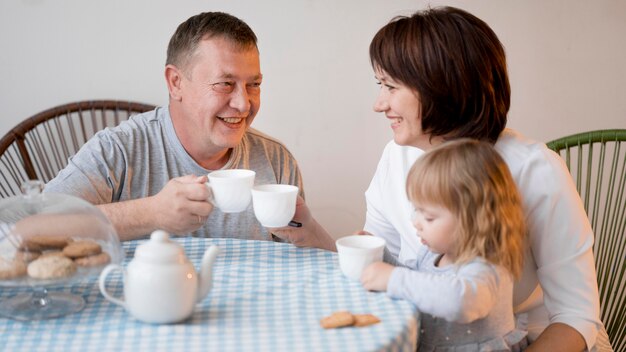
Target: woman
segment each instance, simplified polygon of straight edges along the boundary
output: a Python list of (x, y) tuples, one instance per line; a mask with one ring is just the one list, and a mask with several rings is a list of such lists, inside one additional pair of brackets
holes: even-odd
[[(543, 144), (528, 140), (512, 130), (505, 129), (510, 101), (510, 93), (504, 48), (491, 28), (483, 21), (460, 9), (445, 7), (418, 12), (410, 17), (397, 17), (379, 31), (370, 44), (370, 59), (381, 90), (374, 106), (375, 111), (384, 113), (391, 123), (394, 139), (385, 148), (372, 181), (366, 193), (367, 209), (365, 231), (386, 240), (389, 251), (401, 264), (413, 260), (421, 245), (410, 220), (412, 209), (405, 192), (406, 176), (413, 163), (420, 155), (447, 140), (469, 138), (491, 142), (507, 164), (520, 192), (528, 228), (528, 242), (522, 274), (514, 288), (514, 305), (519, 326), (527, 325), (531, 344), (528, 350), (575, 351), (594, 348), (598, 330), (603, 330), (599, 315), (599, 303), (592, 249), (593, 233), (568, 171), (561, 159)], [(333, 238), (312, 216), (301, 199), (294, 219), (303, 223), (303, 227), (275, 229), (271, 231), (299, 246), (311, 246), (335, 250)]]

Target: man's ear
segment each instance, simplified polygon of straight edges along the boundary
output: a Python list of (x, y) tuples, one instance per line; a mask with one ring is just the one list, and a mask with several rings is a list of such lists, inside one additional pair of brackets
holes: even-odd
[(169, 64), (165, 66), (165, 77), (170, 97), (172, 99), (180, 101), (182, 99), (181, 84), (183, 72), (179, 70), (176, 66)]

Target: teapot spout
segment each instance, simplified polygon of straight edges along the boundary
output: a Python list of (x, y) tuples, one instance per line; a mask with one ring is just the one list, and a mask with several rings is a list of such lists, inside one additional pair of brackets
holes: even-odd
[(210, 246), (205, 252), (202, 259), (200, 271), (199, 275), (199, 282), (198, 289), (197, 302), (201, 302), (208, 294), (211, 289), (212, 285), (212, 267), (215, 260), (220, 251), (218, 246)]

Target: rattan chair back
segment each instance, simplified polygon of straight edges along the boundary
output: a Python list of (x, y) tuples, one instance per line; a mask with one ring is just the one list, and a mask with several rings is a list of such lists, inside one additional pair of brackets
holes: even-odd
[(0, 197), (4, 198), (22, 193), (20, 189), (23, 180), (36, 179), (47, 182), (66, 166), (69, 158), (75, 154), (83, 144), (97, 132), (107, 127), (112, 127), (127, 119), (132, 115), (154, 109), (154, 105), (125, 101), (103, 100), (94, 100), (71, 103), (55, 107), (39, 113), (25, 120), (19, 124), (0, 139)]

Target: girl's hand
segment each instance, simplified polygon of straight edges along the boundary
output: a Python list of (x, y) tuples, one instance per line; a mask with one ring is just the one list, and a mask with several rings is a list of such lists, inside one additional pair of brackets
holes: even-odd
[(395, 267), (392, 265), (382, 262), (376, 262), (367, 266), (363, 271), (361, 275), (361, 282), (364, 287), (365, 288), (372, 291), (386, 291), (389, 279)]

